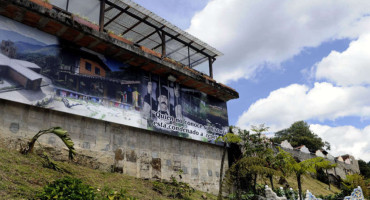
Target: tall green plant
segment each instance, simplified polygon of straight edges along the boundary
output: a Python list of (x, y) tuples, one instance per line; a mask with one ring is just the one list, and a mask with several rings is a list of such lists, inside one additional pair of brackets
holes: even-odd
[(286, 165), (287, 170), (292, 171), (296, 176), (297, 183), (298, 185), (299, 195), (300, 199), (303, 199), (302, 192), (302, 176), (311, 173), (316, 173), (316, 167), (320, 165), (324, 160), (325, 159), (321, 157), (317, 157), (305, 160), (300, 162), (294, 159), (291, 155), (280, 148), (279, 149), (279, 154), (284, 157), (284, 161)]
[(325, 174), (327, 178), (328, 182), (329, 190), (331, 190), (330, 181), (328, 170), (331, 169), (335, 168), (338, 165), (335, 163), (332, 164), (329, 160), (324, 160), (321, 162), (317, 163), (317, 168), (324, 170), (325, 170)]
[(68, 176), (57, 180), (45, 186), (43, 191), (37, 196), (38, 199), (45, 200), (53, 199), (66, 200), (74, 199), (77, 200), (92, 200), (96, 198), (95, 189), (90, 186), (86, 184), (82, 183), (83, 182), (79, 179)]
[[(224, 143), (223, 148), (223, 152), (221, 162), (220, 172), (219, 187), (218, 200), (221, 200), (222, 198), (223, 173), (224, 167), (224, 162), (227, 150), (227, 145), (233, 143), (238, 143), (241, 141), (239, 136), (235, 134), (231, 133), (231, 130), (230, 132), (226, 134), (223, 136), (221, 136), (216, 139), (216, 142), (222, 142)], [(233, 129), (232, 128), (231, 126), (229, 130)]]
[(264, 127), (266, 126), (262, 124), (258, 126), (252, 126), (252, 133), (246, 130), (239, 130), (239, 137), (241, 138), (240, 147), (243, 153), (242, 158), (233, 164), (228, 171), (226, 177), (226, 184), (232, 188), (236, 189), (235, 194), (237, 199), (241, 198), (243, 192), (250, 193), (251, 191), (254, 195), (258, 194), (257, 184), (257, 180), (258, 176), (267, 177), (269, 178), (271, 183), (273, 184), (272, 177), (279, 174), (275, 166), (275, 156), (273, 151), (271, 148), (271, 143), (268, 138), (264, 137), (262, 133), (268, 130), (268, 127)]
[(365, 180), (363, 176), (358, 174), (351, 174), (353, 175), (348, 175), (347, 174), (346, 179), (343, 180), (342, 185), (342, 192), (343, 192), (345, 196), (347, 196), (351, 195), (352, 191), (359, 186), (362, 188), (363, 194), (367, 200), (370, 196), (370, 191), (367, 187), (369, 186), (365, 183)]
[(21, 153), (23, 154), (27, 154), (33, 152), (33, 149), (36, 142), (39, 137), (45, 134), (52, 133), (59, 137), (67, 147), (69, 150), (69, 158), (72, 159), (76, 153), (75, 149), (74, 148), (74, 144), (72, 140), (69, 136), (67, 131), (59, 127), (53, 127), (45, 130), (41, 130), (27, 143), (27, 147), (23, 148), (21, 148)]
[(243, 157), (249, 157), (249, 159), (254, 159), (259, 158), (265, 161), (263, 164), (261, 163), (260, 167), (269, 168), (271, 173), (263, 173), (260, 171), (251, 172), (250, 176), (253, 182), (251, 183), (252, 187), (254, 193), (256, 193), (257, 179), (259, 175), (265, 175), (272, 180), (272, 176), (276, 174), (276, 170), (272, 169), (273, 157), (273, 152), (270, 145), (270, 140), (263, 136), (263, 132), (268, 131), (269, 127), (267, 127), (263, 124), (256, 126), (252, 125), (251, 127), (252, 135), (248, 130), (241, 133), (243, 141), (242, 144), (243, 153)]

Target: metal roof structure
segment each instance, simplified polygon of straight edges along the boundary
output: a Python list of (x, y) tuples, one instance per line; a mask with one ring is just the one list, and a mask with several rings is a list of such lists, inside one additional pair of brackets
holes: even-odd
[[(37, 0), (0, 0), (0, 15), (37, 29), (54, 36), (62, 40), (64, 45), (71, 45), (80, 48), (84, 48), (114, 59), (123, 64), (142, 69), (147, 72), (165, 77), (174, 76), (177, 82), (185, 87), (192, 88), (226, 102), (226, 101), (240, 97), (238, 92), (231, 88), (223, 84), (218, 82), (212, 78), (212, 64), (216, 57), (222, 54), (212, 48), (153, 14), (130, 1), (126, 0), (122, 1), (112, 0), (50, 0), (51, 3)], [(125, 26), (122, 33), (113, 34), (107, 29), (111, 26), (122, 26), (117, 24), (123, 21), (115, 22), (121, 15), (125, 16), (134, 20)], [(209, 75), (203, 73), (189, 67), (189, 60), (193, 62), (193, 66), (207, 60), (207, 57), (209, 62)], [(156, 51), (152, 50), (144, 45), (154, 44), (147, 38), (158, 37), (154, 35), (159, 35), (160, 40), (155, 40), (158, 47), (160, 41), (160, 46)], [(183, 59), (182, 63), (170, 58), (178, 52), (185, 54), (184, 49), (188, 51), (189, 56), (183, 55), (179, 59)], [(134, 31), (138, 34), (137, 37), (144, 37), (140, 39), (126, 37), (134, 37), (127, 34)], [(148, 30), (139, 35), (137, 29), (143, 30), (139, 27), (147, 27)], [(94, 21), (99, 20), (99, 25), (91, 23), (90, 18)], [(67, 10), (69, 2), (71, 11), (77, 14), (73, 14)], [(87, 19), (83, 18), (86, 14), (90, 14)], [(118, 34), (123, 34), (125, 37), (119, 37)], [(118, 4), (123, 2), (126, 7)], [(82, 16), (77, 11), (83, 11)], [(199, 55), (198, 61), (194, 58)], [(173, 47), (171, 43), (179, 46)], [(126, 39), (132, 39), (135, 43)], [(188, 62), (184, 61), (188, 58)]]
[(125, 38), (130, 40), (136, 44), (146, 47), (160, 53), (165, 57), (168, 57), (185, 65), (191, 67), (193, 67), (207, 61), (211, 60), (212, 63), (216, 57), (223, 55), (223, 54), (214, 48), (203, 42), (160, 17), (139, 5), (129, 0), (102, 0), (102, 5), (101, 12), (104, 16), (104, 29), (113, 31), (117, 34), (121, 35)]

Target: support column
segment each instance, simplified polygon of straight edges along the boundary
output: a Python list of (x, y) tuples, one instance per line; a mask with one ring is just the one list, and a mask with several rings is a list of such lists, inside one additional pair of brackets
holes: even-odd
[(214, 60), (210, 57), (208, 57), (209, 59), (208, 58), (209, 62), (209, 75), (212, 79), (213, 77), (213, 66), (212, 65)]
[(107, 0), (100, 0), (100, 7), (99, 22), (99, 31), (102, 32), (103, 32), (104, 28), (104, 22), (105, 6), (105, 1)]
[(161, 35), (162, 45), (162, 58), (166, 57), (166, 42), (165, 38), (166, 40), (165, 32), (162, 31)]
[(187, 48), (188, 52), (188, 66), (191, 68), (190, 64), (191, 66), (190, 59), (190, 45), (188, 45), (188, 50)]
[(69, 1), (71, 0), (67, 0), (66, 9), (67, 13), (68, 12), (69, 6)]

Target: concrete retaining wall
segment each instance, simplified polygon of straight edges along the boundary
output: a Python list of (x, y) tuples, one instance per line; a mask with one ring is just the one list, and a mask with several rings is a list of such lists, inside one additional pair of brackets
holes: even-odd
[[(17, 103), (0, 99), (0, 137), (4, 139), (30, 138), (40, 130), (56, 126), (59, 126), (68, 131), (75, 144), (77, 152), (93, 159), (97, 162), (96, 168), (107, 170), (115, 169), (126, 174), (140, 178), (154, 178), (169, 179), (172, 175), (177, 176), (179, 169), (183, 170), (182, 181), (187, 182), (197, 189), (208, 192), (217, 193), (219, 177), (220, 163), (222, 155), (222, 148), (218, 146), (200, 142), (180, 138), (163, 134), (102, 121), (37, 107)], [(62, 149), (63, 145), (60, 139), (51, 134), (41, 136), (40, 143)]]

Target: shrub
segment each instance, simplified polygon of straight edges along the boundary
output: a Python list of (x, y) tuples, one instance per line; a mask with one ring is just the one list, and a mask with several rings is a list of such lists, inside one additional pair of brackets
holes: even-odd
[(252, 200), (255, 196), (252, 191), (246, 192), (242, 191), (239, 198), (238, 199), (237, 194), (233, 193), (228, 196), (227, 199), (230, 200)]
[(173, 198), (186, 199), (190, 199), (190, 197), (195, 191), (189, 184), (179, 181), (177, 181), (175, 177), (171, 176), (171, 181), (155, 181), (153, 184), (153, 190), (154, 190), (168, 197)]
[(136, 198), (132, 197), (127, 195), (127, 191), (123, 189), (122, 189), (118, 192), (119, 191), (115, 191), (107, 187), (105, 187), (101, 190), (100, 194), (97, 199), (100, 200), (136, 200)]
[(43, 200), (53, 199), (66, 200), (72, 199), (77, 200), (90, 200), (94, 199), (96, 195), (95, 194), (94, 189), (88, 185), (82, 183), (81, 179), (73, 178), (68, 176), (63, 178), (62, 178), (55, 181), (45, 186), (44, 189), (41, 194), (39, 194), (37, 198)]

